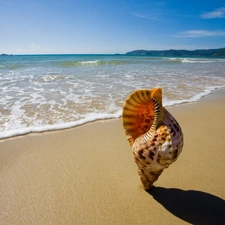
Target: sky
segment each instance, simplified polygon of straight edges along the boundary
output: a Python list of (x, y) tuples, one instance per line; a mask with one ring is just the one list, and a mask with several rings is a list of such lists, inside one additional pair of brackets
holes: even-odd
[(0, 0), (0, 53), (13, 54), (104, 54), (125, 53), (129, 51), (140, 49), (151, 50), (186, 49), (190, 50), (199, 49), (204, 49), (221, 48), (225, 47), (225, 0), (111, 0)]

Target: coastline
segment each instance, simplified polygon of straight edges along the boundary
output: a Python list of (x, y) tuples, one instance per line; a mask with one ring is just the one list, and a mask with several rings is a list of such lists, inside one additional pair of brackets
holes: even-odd
[(184, 135), (184, 149), (177, 161), (162, 173), (151, 192), (147, 193), (142, 189), (130, 147), (125, 137), (120, 119), (103, 120), (89, 123), (69, 129), (41, 133), (29, 134), (24, 136), (10, 138), (0, 142), (0, 186), (1, 192), (0, 206), (1, 210), (0, 217), (0, 224), (147, 224), (214, 224), (221, 224), (225, 219), (224, 213), (225, 207), (225, 182), (223, 178), (225, 171), (225, 145), (224, 141), (225, 127), (224, 115), (225, 111), (225, 89), (220, 89), (196, 102), (168, 107), (168, 109), (181, 125)]
[(0, 140), (14, 136), (24, 135), (30, 133), (42, 132), (54, 130), (62, 130), (98, 120), (116, 118), (121, 116), (122, 108), (126, 98), (136, 89), (150, 89), (148, 79), (153, 87), (163, 87), (163, 105), (167, 106), (197, 101), (206, 95), (219, 88), (225, 88), (225, 76), (224, 67), (225, 59), (199, 58), (161, 57), (137, 57), (109, 55), (50, 55), (18, 56), (6, 57), (1, 61), (0, 72), (2, 75), (0, 78), (0, 89), (2, 93), (1, 103)]
[[(117, 119), (121, 117), (122, 111), (121, 109), (113, 114), (102, 114), (90, 115), (89, 117), (76, 121), (71, 122), (67, 122), (60, 124), (50, 125), (46, 125), (34, 127), (28, 127), (22, 128), (15, 130), (7, 130), (3, 132), (0, 132), (0, 142), (9, 139), (7, 138), (21, 137), (25, 135), (55, 131), (59, 131), (73, 128), (84, 125), (89, 123), (107, 120)], [(217, 91), (225, 88), (225, 86), (223, 87), (219, 87), (215, 86), (211, 87), (209, 86), (202, 92), (198, 94), (190, 99), (184, 99), (180, 100), (168, 101), (163, 105), (166, 107), (172, 107), (181, 105), (185, 104), (194, 103), (201, 101), (201, 99), (206, 97)]]

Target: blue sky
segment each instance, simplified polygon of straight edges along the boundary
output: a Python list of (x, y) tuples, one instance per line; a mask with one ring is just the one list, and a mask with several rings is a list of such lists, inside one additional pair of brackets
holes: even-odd
[(175, 49), (197, 49), (220, 48), (225, 47), (225, 1), (219, 0), (128, 0), (0, 0), (0, 53), (17, 54), (60, 53), (123, 53), (138, 49), (154, 50)]

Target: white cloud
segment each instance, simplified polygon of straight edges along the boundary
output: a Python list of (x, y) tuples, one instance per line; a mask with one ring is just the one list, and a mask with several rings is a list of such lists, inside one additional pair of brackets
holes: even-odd
[(140, 18), (152, 20), (157, 21), (161, 21), (159, 19), (155, 17), (151, 17), (140, 14), (136, 13), (133, 13), (133, 15)]
[(215, 10), (210, 12), (206, 12), (202, 14), (201, 15), (200, 17), (204, 19), (220, 18), (224, 18), (225, 16), (225, 7), (221, 7), (223, 8), (219, 8)]
[(216, 31), (200, 30), (187, 30), (189, 31), (180, 32), (176, 35), (174, 36), (179, 38), (182, 37), (193, 38), (204, 37), (221, 36), (225, 36), (225, 32), (223, 31)]

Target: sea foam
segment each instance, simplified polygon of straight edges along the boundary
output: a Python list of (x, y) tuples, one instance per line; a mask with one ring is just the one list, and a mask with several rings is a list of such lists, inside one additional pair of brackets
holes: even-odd
[(8, 138), (10, 137), (23, 135), (31, 133), (39, 133), (47, 131), (60, 130), (72, 128), (78, 126), (83, 125), (87, 123), (92, 122), (99, 120), (111, 119), (120, 117), (122, 113), (121, 111), (116, 112), (118, 113), (112, 114), (106, 114), (102, 113), (94, 114), (88, 114), (85, 119), (82, 119), (77, 121), (64, 123), (52, 125), (46, 125), (35, 127), (27, 127), (18, 129), (14, 129), (3, 132), (0, 133), (0, 139)]

